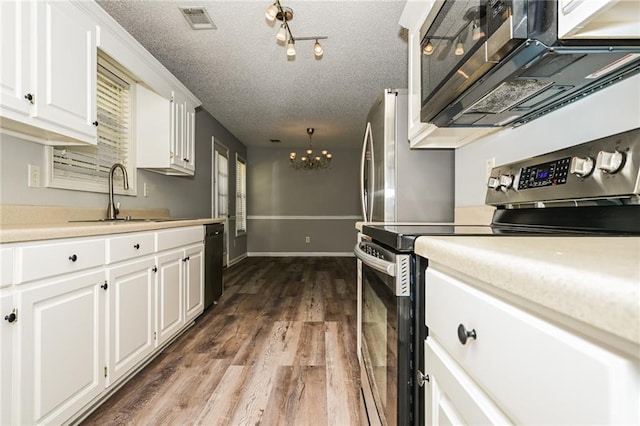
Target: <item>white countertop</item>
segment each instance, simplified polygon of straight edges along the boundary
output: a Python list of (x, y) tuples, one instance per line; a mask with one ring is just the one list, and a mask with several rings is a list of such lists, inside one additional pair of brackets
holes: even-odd
[(640, 344), (640, 237), (514, 237), (510, 236), (472, 237), (419, 237), (414, 248), (417, 254), (429, 259), (430, 264), (440, 264), (527, 300), (636, 344)]
[(162, 229), (224, 222), (224, 218), (204, 218), (200, 219), (175, 219), (160, 221), (128, 221), (106, 222), (73, 222), (41, 223), (30, 225), (23, 224), (5, 225), (0, 226), (0, 243), (21, 242), (73, 237), (92, 236)]

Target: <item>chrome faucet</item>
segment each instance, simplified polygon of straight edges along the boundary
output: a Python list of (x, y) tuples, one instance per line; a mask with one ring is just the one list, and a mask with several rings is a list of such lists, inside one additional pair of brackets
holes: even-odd
[(115, 206), (113, 198), (113, 181), (114, 171), (118, 168), (122, 169), (124, 180), (124, 189), (127, 190), (129, 189), (128, 178), (127, 172), (125, 167), (120, 163), (115, 163), (110, 169), (108, 178), (109, 186), (109, 200), (107, 220), (116, 220), (119, 209)]

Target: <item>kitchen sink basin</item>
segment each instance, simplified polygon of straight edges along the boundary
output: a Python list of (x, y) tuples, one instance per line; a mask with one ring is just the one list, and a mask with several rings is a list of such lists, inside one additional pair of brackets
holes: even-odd
[(109, 219), (98, 219), (76, 220), (71, 220), (67, 222), (74, 223), (112, 223), (116, 224), (118, 223), (141, 222), (162, 222), (171, 221), (188, 220), (183, 218), (135, 218), (125, 217), (127, 218)]

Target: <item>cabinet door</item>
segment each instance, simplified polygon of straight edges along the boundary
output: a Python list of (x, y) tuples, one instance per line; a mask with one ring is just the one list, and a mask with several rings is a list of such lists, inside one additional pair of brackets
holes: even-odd
[(40, 1), (35, 3), (36, 7), (37, 36), (36, 43), (37, 60), (36, 64), (37, 86), (35, 92), (33, 115), (38, 118), (68, 129), (70, 136), (84, 136), (84, 140), (96, 143), (96, 128), (93, 123), (96, 119), (96, 82), (97, 52), (95, 27), (72, 2)]
[(155, 348), (154, 340), (155, 320), (155, 275), (153, 271), (155, 263), (153, 258), (136, 261), (118, 265), (107, 270), (108, 278), (107, 302), (109, 319), (108, 368), (107, 386), (111, 385), (149, 355)]
[(100, 287), (105, 281), (104, 270), (97, 271), (46, 282), (17, 292), (19, 309), (18, 331), (19, 347), (20, 396), (19, 419), (13, 419), (22, 424), (60, 424), (67, 420), (104, 390), (105, 349), (104, 296), (105, 291)]
[(17, 423), (12, 420), (12, 406), (14, 402), (13, 381), (13, 358), (17, 321), (10, 322), (3, 319), (14, 311), (15, 305), (12, 291), (8, 290), (2, 290), (0, 297), (0, 313), (2, 321), (0, 324), (0, 355), (0, 425), (7, 425)]
[(157, 292), (157, 311), (156, 316), (157, 346), (160, 346), (172, 338), (180, 329), (184, 324), (184, 299), (183, 270), (185, 262), (183, 255), (183, 250), (176, 250), (157, 257), (158, 269)]
[(0, 104), (3, 110), (8, 109), (23, 115), (28, 116), (31, 106), (30, 102), (25, 97), (30, 90), (29, 71), (30, 58), (29, 39), (29, 3), (24, 1), (1, 1), (0, 6), (0, 37), (2, 41), (2, 61), (0, 61)]
[(204, 246), (202, 244), (185, 250), (187, 260), (185, 270), (185, 319), (187, 323), (194, 319), (203, 312), (204, 302), (204, 258), (203, 254)]
[(195, 110), (187, 105), (185, 107), (185, 136), (183, 146), (183, 150), (185, 162), (184, 167), (190, 171), (195, 171)]
[(174, 97), (172, 104), (172, 117), (171, 121), (172, 125), (171, 132), (171, 164), (179, 167), (184, 168), (186, 156), (184, 149), (185, 116), (184, 114), (185, 108), (184, 102)]
[(503, 414), (483, 391), (466, 374), (455, 361), (448, 356), (444, 350), (434, 339), (428, 338), (425, 342), (425, 370), (429, 377), (429, 381), (425, 383), (425, 424), (430, 425), (492, 424), (510, 424), (509, 419)]

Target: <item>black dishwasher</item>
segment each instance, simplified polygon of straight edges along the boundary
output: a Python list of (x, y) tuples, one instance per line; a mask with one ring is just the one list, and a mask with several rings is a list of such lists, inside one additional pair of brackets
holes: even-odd
[(205, 282), (204, 295), (204, 309), (206, 309), (219, 299), (223, 292), (223, 243), (224, 225), (220, 223), (205, 225), (205, 265), (204, 278)]

